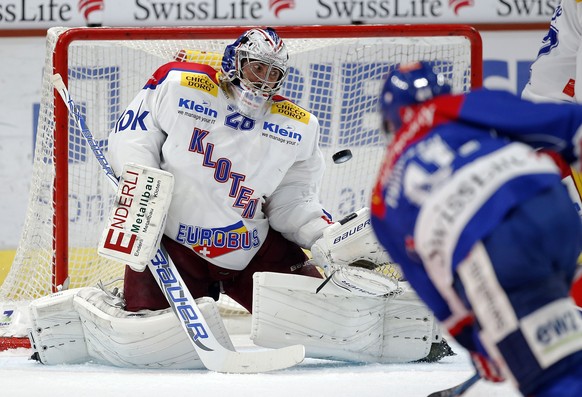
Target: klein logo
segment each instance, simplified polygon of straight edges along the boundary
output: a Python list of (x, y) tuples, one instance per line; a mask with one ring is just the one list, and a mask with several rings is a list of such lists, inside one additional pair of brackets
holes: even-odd
[(263, 124), (263, 130), (285, 137), (287, 137), (293, 140), (301, 141), (302, 138), (301, 134), (294, 131), (292, 126), (287, 126), (286, 128), (282, 127), (277, 124), (265, 121)]
[(178, 107), (187, 109), (192, 110), (197, 113), (203, 114), (212, 118), (217, 118), (219, 112), (209, 107), (209, 102), (203, 101), (201, 105), (192, 100), (183, 98), (179, 98)]
[(295, 8), (295, 1), (293, 0), (270, 0), (269, 3), (269, 8), (277, 18), (279, 18), (279, 14), (282, 10)]
[(449, 0), (449, 8), (452, 8), (456, 16), (457, 15), (458, 15), (460, 9), (468, 6), (472, 7), (474, 5), (474, 1), (472, 0)]
[(82, 14), (86, 22), (87, 26), (101, 26), (103, 22), (102, 16), (104, 8), (104, 0), (78, 0), (78, 9)]

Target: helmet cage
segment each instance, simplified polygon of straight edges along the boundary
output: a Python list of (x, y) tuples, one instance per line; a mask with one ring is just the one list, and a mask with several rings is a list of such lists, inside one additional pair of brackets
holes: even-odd
[(236, 58), (237, 66), (236, 77), (249, 89), (258, 91), (262, 94), (271, 97), (277, 93), (281, 87), (288, 71), (286, 64), (282, 63), (277, 59), (268, 59), (264, 57), (258, 60), (256, 56), (257, 55), (245, 50), (239, 50)]
[(264, 29), (252, 29), (246, 32), (232, 44), (226, 47), (222, 62), (222, 79), (231, 84), (231, 92), (237, 101), (235, 105), (240, 112), (250, 117), (257, 116), (259, 111), (266, 107), (266, 103), (280, 90), (288, 72), (288, 55), (287, 50), (283, 42), (272, 28)]

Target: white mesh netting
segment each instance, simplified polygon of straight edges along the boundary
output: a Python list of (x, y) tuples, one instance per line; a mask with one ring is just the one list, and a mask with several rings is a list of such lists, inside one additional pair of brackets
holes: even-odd
[[(43, 80), (42, 97), (36, 137), (35, 158), (26, 221), (13, 265), (0, 290), (0, 305), (26, 301), (48, 294), (54, 289), (53, 280), (55, 257), (55, 227), (68, 232), (68, 258), (56, 258), (56, 263), (67, 264), (70, 288), (96, 284), (99, 280), (108, 281), (122, 276), (123, 266), (99, 257), (96, 252), (96, 246), (107, 217), (113, 193), (100, 168), (73, 120), (69, 118), (68, 166), (68, 222), (54, 222), (54, 200), (59, 201), (59, 191), (53, 196), (56, 175), (54, 164), (54, 94), (51, 82), (53, 54), (57, 51), (68, 51), (68, 86), (71, 96), (85, 115), (88, 127), (106, 154), (108, 133), (125, 107), (157, 67), (181, 54), (183, 60), (209, 63), (218, 68), (221, 52), (234, 38), (226, 40), (135, 40), (122, 33), (118, 40), (91, 40), (73, 41), (67, 49), (54, 48), (58, 39), (67, 29), (53, 28), (48, 31), (45, 70)], [(376, 37), (287, 39), (281, 34), (289, 49), (291, 69), (281, 93), (316, 115), (321, 123), (321, 145), (327, 164), (321, 199), (334, 218), (338, 219), (368, 204), (369, 192), (377, 171), (385, 142), (379, 130), (380, 122), (377, 110), (377, 99), (383, 79), (396, 64), (420, 60), (432, 60), (450, 80), (456, 92), (467, 91), (471, 84), (471, 43), (466, 37), (449, 35), (436, 27), (435, 36), (417, 37), (388, 37)], [(353, 159), (338, 166), (331, 161), (332, 154), (344, 148), (352, 149)]]

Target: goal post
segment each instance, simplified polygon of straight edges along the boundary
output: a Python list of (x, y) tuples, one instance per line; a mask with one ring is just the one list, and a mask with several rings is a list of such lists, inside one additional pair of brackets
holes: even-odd
[[(221, 27), (93, 28), (52, 28), (48, 30), (41, 102), (35, 138), (35, 155), (26, 217), (20, 241), (13, 264), (0, 290), (0, 337), (25, 336), (28, 317), (26, 308), (29, 301), (64, 288), (75, 288), (103, 282), (122, 284), (123, 266), (98, 256), (96, 247), (114, 196), (95, 159), (51, 84), (51, 77), (55, 72), (61, 75), (72, 97), (79, 106), (96, 141), (106, 154), (108, 135), (128, 103), (158, 67), (170, 61), (207, 63), (219, 70), (223, 49), (250, 27)], [(321, 200), (336, 220), (368, 204), (369, 194), (386, 144), (381, 132), (377, 101), (383, 79), (396, 65), (420, 60), (430, 61), (445, 74), (452, 84), (454, 92), (464, 92), (482, 84), (482, 44), (477, 30), (465, 25), (351, 25), (347, 26), (284, 26), (275, 28), (289, 48), (290, 71), (280, 93), (317, 116), (321, 126), (320, 146), (327, 161)], [(331, 158), (335, 152), (349, 148), (353, 154), (352, 160), (342, 164), (334, 164)]]

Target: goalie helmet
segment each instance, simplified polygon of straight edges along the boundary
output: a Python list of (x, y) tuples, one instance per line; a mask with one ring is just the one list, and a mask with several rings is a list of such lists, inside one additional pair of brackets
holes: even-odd
[(266, 109), (268, 101), (279, 91), (288, 72), (288, 54), (285, 44), (272, 28), (265, 29), (252, 29), (244, 33), (232, 44), (227, 46), (222, 59), (221, 70), (221, 78), (226, 84), (234, 100), (233, 104), (241, 114), (253, 118), (261, 117)]
[(394, 132), (402, 126), (402, 114), (403, 108), (409, 106), (421, 103), (441, 95), (447, 94), (451, 92), (451, 87), (445, 79), (443, 74), (438, 72), (427, 62), (417, 62), (409, 65), (401, 65), (389, 74), (382, 91), (380, 100), (385, 132), (389, 133)]

